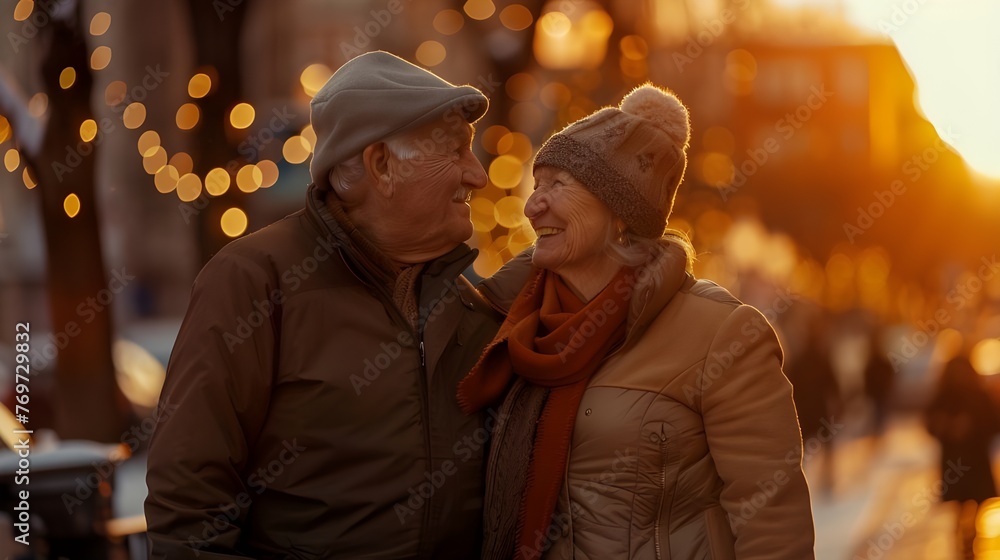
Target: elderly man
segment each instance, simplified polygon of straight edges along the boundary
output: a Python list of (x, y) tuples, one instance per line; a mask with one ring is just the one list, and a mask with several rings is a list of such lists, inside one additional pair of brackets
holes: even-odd
[(484, 170), (471, 151), (473, 124), (487, 109), (487, 98), (472, 86), (457, 86), (388, 53), (376, 52), (355, 57), (338, 70), (311, 102), (311, 118), (317, 138), (306, 208), (225, 247), (200, 272), (169, 365), (160, 403), (177, 409), (156, 430), (150, 448), (146, 513), (153, 558), (476, 558), (479, 554), (483, 484), (483, 448), (489, 421), (460, 413), (455, 397), (456, 386), (498, 328), (498, 318), (461, 274), (476, 255), (464, 242), (472, 235), (468, 197), (487, 182)]

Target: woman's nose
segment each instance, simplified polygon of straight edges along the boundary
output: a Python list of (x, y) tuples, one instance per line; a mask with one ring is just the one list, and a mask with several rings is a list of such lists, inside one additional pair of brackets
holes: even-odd
[(524, 211), (525, 215), (529, 220), (533, 220), (541, 216), (547, 208), (547, 202), (545, 197), (537, 189), (529, 197), (525, 203)]

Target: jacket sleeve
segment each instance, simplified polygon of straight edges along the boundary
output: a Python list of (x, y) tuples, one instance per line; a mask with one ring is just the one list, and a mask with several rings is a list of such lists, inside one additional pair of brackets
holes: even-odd
[(792, 398), (792, 388), (781, 369), (781, 349), (773, 329), (756, 309), (741, 304), (724, 322), (711, 346), (701, 373), (701, 406), (710, 452), (723, 483), (721, 502), (728, 515), (735, 536), (736, 559), (741, 560), (802, 560), (814, 558), (814, 529), (808, 488), (802, 470), (802, 439)]
[(242, 476), (254, 441), (262, 425), (268, 405), (276, 341), (273, 324), (281, 293), (262, 268), (247, 258), (224, 250), (206, 265), (195, 282), (189, 307), (174, 345), (160, 397), (160, 409), (172, 411), (156, 427), (150, 445), (147, 470), (148, 496), (144, 505), (152, 558), (182, 558), (217, 559), (241, 557), (236, 552), (249, 505)]
[(517, 296), (530, 278), (534, 269), (532, 263), (534, 248), (533, 246), (526, 249), (509, 261), (498, 271), (492, 276), (483, 280), (478, 284), (477, 288), (481, 295), (489, 301), (492, 305), (501, 310), (507, 311)]

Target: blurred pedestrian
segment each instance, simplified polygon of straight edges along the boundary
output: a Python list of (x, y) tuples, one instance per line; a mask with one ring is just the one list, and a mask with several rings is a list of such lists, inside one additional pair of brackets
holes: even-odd
[(500, 325), (497, 315), (461, 274), (477, 256), (464, 242), (473, 234), (468, 197), (486, 184), (486, 172), (471, 150), (474, 123), (487, 110), (487, 97), (471, 86), (457, 86), (386, 52), (358, 55), (338, 69), (311, 101), (311, 120), (317, 139), (304, 209), (224, 247), (200, 272), (169, 363), (160, 403), (175, 412), (155, 429), (148, 461), (146, 515), (153, 559), (320, 558), (474, 559), (480, 554), (485, 418), (462, 414), (455, 399), (456, 387)]
[(834, 443), (835, 435), (832, 426), (837, 425), (836, 418), (841, 412), (843, 405), (840, 388), (831, 360), (825, 337), (827, 317), (819, 316), (811, 320), (803, 347), (784, 369), (793, 387), (793, 396), (803, 439), (812, 453), (808, 460), (818, 461), (819, 473), (816, 482), (817, 488), (826, 493), (833, 492), (835, 470)]
[(619, 107), (607, 107), (554, 134), (540, 149), (534, 161), (535, 190), (525, 204), (525, 214), (538, 236), (529, 283), (511, 302), (495, 296), (518, 291), (499, 285), (503, 275), (484, 281), (481, 289), (510, 314), (477, 366), (460, 385), (459, 399), (469, 413), (502, 402), (487, 469), (484, 559), (651, 559), (694, 560), (703, 558), (801, 560), (813, 558), (814, 531), (808, 489), (801, 470), (802, 444), (789, 383), (781, 371), (782, 352), (774, 331), (759, 310), (743, 304), (715, 283), (695, 279), (688, 271), (693, 250), (685, 237), (664, 231), (686, 164), (690, 133), (688, 111), (672, 93), (647, 84), (626, 95)]
[(972, 545), (976, 535), (975, 512), (982, 503), (997, 495), (991, 464), (990, 449), (993, 439), (1000, 430), (1000, 416), (993, 401), (988, 395), (981, 379), (966, 356), (959, 356), (948, 362), (943, 371), (935, 394), (926, 411), (926, 428), (940, 442), (941, 452), (942, 502), (955, 501), (960, 505), (957, 532), (963, 558), (970, 559), (974, 558)]
[(872, 413), (872, 421), (871, 426), (872, 434), (876, 439), (880, 438), (884, 433), (895, 382), (895, 370), (883, 348), (879, 329), (875, 329), (870, 338), (869, 353), (863, 376), (865, 397), (867, 397)]

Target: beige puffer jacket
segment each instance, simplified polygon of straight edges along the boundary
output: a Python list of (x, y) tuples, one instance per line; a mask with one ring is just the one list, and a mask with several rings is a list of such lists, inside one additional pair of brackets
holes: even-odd
[[(681, 251), (668, 249), (635, 287), (626, 343), (609, 357), (592, 378), (579, 406), (562, 493), (549, 534), (539, 538), (546, 559), (793, 560), (814, 559), (814, 532), (808, 488), (801, 470), (802, 443), (790, 384), (781, 371), (782, 352), (773, 329), (755, 308), (744, 305), (720, 286), (686, 275)], [(480, 286), (480, 290), (499, 307), (511, 302), (525, 269), (523, 258)], [(488, 494), (485, 524), (487, 547), (491, 538), (491, 500)], [(500, 410), (501, 417), (514, 406), (509, 397)], [(510, 394), (525, 395), (523, 380)], [(502, 422), (494, 441), (504, 437)]]

